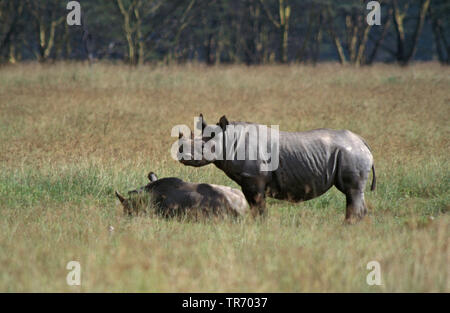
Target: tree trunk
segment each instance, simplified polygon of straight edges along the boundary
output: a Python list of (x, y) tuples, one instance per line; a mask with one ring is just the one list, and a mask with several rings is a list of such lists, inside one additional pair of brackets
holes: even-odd
[(341, 43), (339, 36), (336, 33), (334, 27), (334, 22), (329, 6), (326, 11), (326, 23), (328, 30), (328, 32), (334, 44), (339, 57), (339, 60), (342, 65), (346, 65), (347, 61), (344, 50)]
[(393, 19), (397, 37), (397, 60), (403, 65), (407, 65), (413, 57), (415, 53), (417, 46), (418, 40), (425, 21), (426, 14), (429, 8), (430, 0), (421, 0), (421, 2), (418, 20), (412, 37), (411, 42), (409, 49), (407, 49), (406, 44), (406, 39), (403, 22), (408, 5), (406, 5), (403, 14), (400, 10), (397, 0), (392, 0), (394, 17)]
[(365, 62), (364, 58), (366, 46), (368, 41), (368, 37), (371, 27), (370, 25), (367, 25), (364, 31), (363, 37), (360, 42), (357, 55), (355, 62), (355, 66), (359, 66)]
[(50, 29), (47, 43), (45, 44), (44, 55), (44, 60), (47, 60), (50, 55), (51, 52), (54, 45), (55, 33), (57, 25), (61, 23), (63, 21), (64, 17), (60, 18), (60, 19), (52, 21), (50, 25)]
[(347, 46), (349, 53), (349, 58), (351, 63), (355, 63), (357, 52), (356, 53), (357, 48), (358, 34), (359, 27), (358, 26), (354, 21), (354, 17), (349, 14), (347, 14), (345, 20), (346, 20), (347, 38)]
[(123, 4), (122, 0), (117, 0), (117, 4), (121, 13), (123, 17), (123, 26), (124, 32), (128, 47), (128, 60), (131, 65), (135, 65), (136, 64), (135, 57), (135, 45), (133, 39), (133, 31), (130, 23), (131, 13), (132, 10), (135, 5), (135, 1), (133, 1), (133, 2), (128, 9), (125, 8)]
[[(2, 34), (0, 34), (0, 56), (3, 49), (8, 45), (15, 45), (12, 39), (17, 31), (17, 26), (20, 19), (23, 13), (24, 5), (23, 1), (15, 1), (17, 2), (7, 3), (10, 5), (8, 12), (2, 11), (0, 15), (2, 19), (2, 26), (7, 25), (6, 29), (0, 29), (0, 32), (5, 34), (2, 39)], [(9, 15), (11, 23), (7, 24), (5, 16)], [(14, 48), (9, 47), (9, 49), (15, 50), (15, 46)]]
[(403, 22), (404, 14), (401, 13), (398, 4), (397, 0), (393, 0), (393, 17), (394, 25), (396, 33), (397, 41), (397, 60), (403, 63), (404, 63), (404, 59), (405, 55), (404, 51), (405, 37), (403, 26)]
[(280, 21), (279, 26), (280, 24), (280, 59), (281, 63), (287, 63), (288, 61), (288, 41), (289, 25), (290, 11), (290, 7), (289, 5), (285, 6), (284, 0), (279, 0)]
[(15, 64), (17, 61), (16, 57), (15, 42), (16, 41), (12, 40), (9, 46), (9, 53), (8, 62), (12, 64)]
[(322, 30), (320, 24), (319, 22), (319, 24), (316, 36), (314, 46), (313, 44), (313, 49), (312, 60), (314, 65), (316, 65), (320, 55), (320, 46), (322, 38)]
[(139, 10), (143, 2), (139, 1), (138, 0), (137, 4), (134, 9), (134, 12), (136, 20), (136, 30), (138, 46), (138, 65), (143, 65), (145, 57), (145, 43), (142, 32), (142, 20), (140, 15)]
[(373, 49), (368, 59), (366, 64), (372, 64), (375, 59), (377, 51), (383, 42), (387, 34), (390, 27), (393, 10), (392, 11), (392, 7), (388, 12), (388, 15), (386, 21), (383, 26), (383, 30), (380, 36), (376, 41)]
[(305, 52), (309, 41), (311, 36), (312, 30), (313, 18), (314, 20), (315, 15), (314, 13), (310, 13), (309, 16), (308, 24), (306, 32), (299, 50), (298, 50), (296, 58), (297, 60), (297, 62), (303, 62), (305, 57)]
[(407, 55), (406, 56), (406, 62), (408, 62), (413, 58), (417, 48), (418, 39), (419, 39), (421, 31), (423, 27), (426, 15), (430, 4), (430, 0), (422, 0), (421, 2), (421, 6), (419, 16), (419, 20), (417, 24), (413, 35), (412, 42), (410, 49)]
[(444, 31), (441, 25), (442, 21), (438, 19), (434, 18), (433, 17), (432, 24), (432, 29), (434, 37), (439, 60), (441, 64), (449, 64), (450, 58), (450, 47), (447, 42), (445, 36)]
[(212, 49), (213, 43), (213, 36), (212, 34), (208, 34), (205, 43), (205, 60), (207, 65), (210, 66), (214, 64), (213, 53), (212, 54), (213, 47)]

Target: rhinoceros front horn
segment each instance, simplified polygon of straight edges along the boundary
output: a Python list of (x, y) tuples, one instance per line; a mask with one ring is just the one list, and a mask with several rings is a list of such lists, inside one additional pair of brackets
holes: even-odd
[(119, 199), (122, 204), (125, 204), (126, 203), (126, 199), (117, 191), (115, 191), (115, 194), (118, 199)]

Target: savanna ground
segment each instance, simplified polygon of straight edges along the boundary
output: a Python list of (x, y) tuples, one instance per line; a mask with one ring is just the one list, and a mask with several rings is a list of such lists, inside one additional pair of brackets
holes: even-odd
[[(0, 291), (98, 291), (217, 292), (390, 291), (449, 292), (450, 171), (449, 166), (450, 69), (429, 62), (404, 68), (386, 65), (355, 69), (327, 63), (317, 66), (211, 67), (194, 66), (129, 68), (125, 66), (96, 64), (91, 67), (81, 64), (23, 65), (0, 68)], [(120, 205), (113, 195), (114, 188), (122, 192), (147, 184), (147, 171), (155, 171), (160, 177), (175, 176), (191, 181), (238, 186), (213, 166), (201, 168), (184, 167), (170, 157), (170, 147), (176, 139), (169, 134), (175, 124), (186, 124), (192, 128), (194, 116), (201, 112), (211, 124), (225, 113), (229, 119), (280, 125), (280, 130), (299, 131), (324, 127), (350, 129), (367, 139), (374, 153), (378, 183), (376, 192), (365, 192), (371, 213), (360, 224), (343, 225), (345, 197), (334, 188), (321, 197), (299, 204), (268, 200), (269, 217), (264, 221), (171, 221), (143, 216), (131, 218), (122, 216)], [(72, 260), (81, 262), (81, 286), (67, 286), (65, 265)], [(370, 286), (366, 284), (367, 262), (377, 260), (381, 264), (382, 286)]]

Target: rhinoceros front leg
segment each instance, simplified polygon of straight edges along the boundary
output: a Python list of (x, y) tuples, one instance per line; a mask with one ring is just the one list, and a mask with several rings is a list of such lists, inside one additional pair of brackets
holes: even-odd
[(267, 211), (266, 208), (265, 197), (263, 193), (259, 193), (247, 192), (243, 189), (243, 192), (250, 206), (250, 211), (251, 213), (254, 217), (259, 216), (265, 216)]
[(267, 212), (266, 212), (265, 189), (265, 184), (256, 180), (247, 180), (242, 183), (241, 187), (245, 197), (250, 206), (250, 210), (253, 216), (265, 216)]

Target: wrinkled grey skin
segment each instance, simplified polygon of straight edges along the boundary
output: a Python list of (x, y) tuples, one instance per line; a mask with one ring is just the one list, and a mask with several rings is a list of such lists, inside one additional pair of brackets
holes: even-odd
[[(214, 160), (210, 161), (180, 160), (183, 164), (190, 166), (203, 166), (212, 163), (242, 187), (243, 192), (252, 209), (260, 214), (265, 214), (265, 196), (295, 202), (310, 200), (323, 194), (333, 186), (345, 194), (347, 203), (345, 216), (347, 221), (353, 220), (353, 218), (360, 219), (367, 213), (367, 209), (364, 198), (364, 190), (371, 168), (373, 172), (373, 178), (371, 190), (375, 190), (376, 180), (373, 159), (369, 146), (361, 137), (347, 130), (318, 129), (304, 132), (279, 132), (279, 167), (273, 171), (260, 171), (261, 159), (253, 160)], [(227, 135), (227, 125), (247, 125), (250, 123), (234, 122), (229, 123), (224, 115), (218, 123)], [(211, 138), (202, 138), (204, 144)], [(180, 142), (193, 139), (181, 138)], [(207, 125), (203, 123), (203, 128)]]
[(124, 209), (124, 214), (130, 215), (139, 213), (150, 205), (156, 207), (156, 213), (166, 217), (171, 217), (193, 213), (194, 216), (205, 215), (207, 216), (212, 215), (216, 216), (220, 215), (241, 216), (247, 213), (249, 206), (243, 194), (240, 190), (225, 186), (221, 186), (212, 184), (201, 184), (185, 182), (178, 178), (173, 177), (158, 179), (154, 173), (150, 172), (148, 176), (150, 183), (145, 186), (135, 190), (128, 192), (129, 197), (126, 200), (118, 191), (114, 192), (122, 204)]

